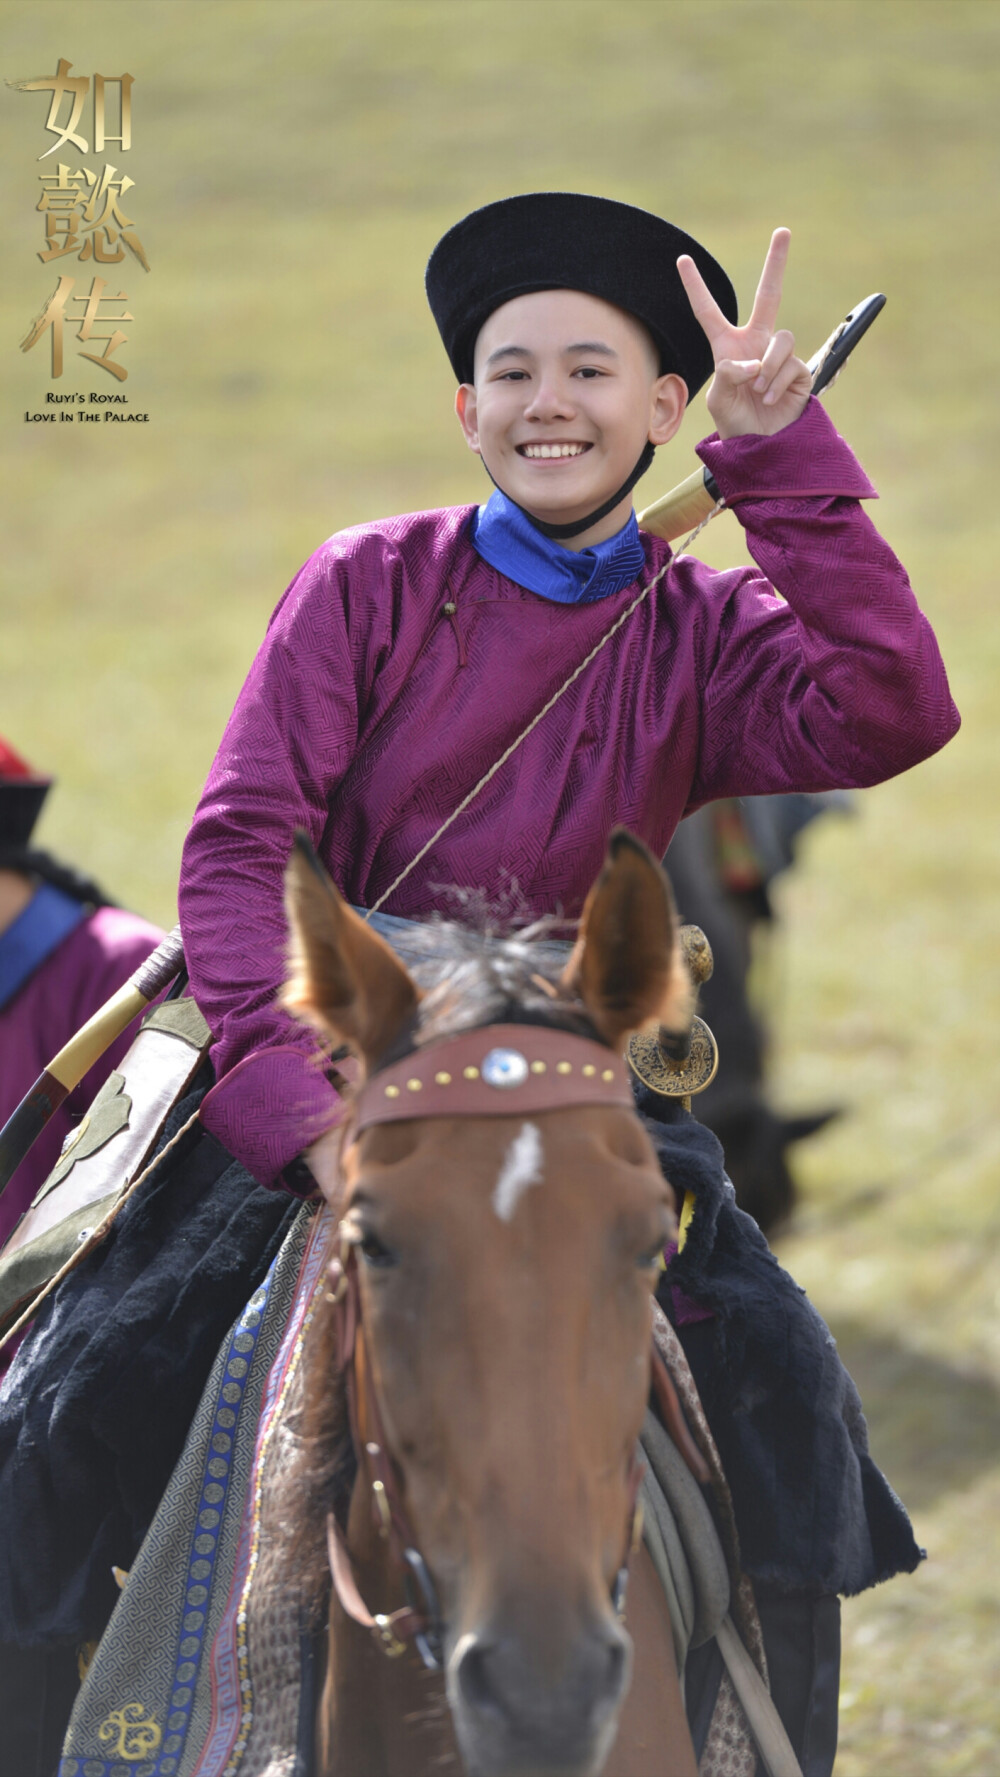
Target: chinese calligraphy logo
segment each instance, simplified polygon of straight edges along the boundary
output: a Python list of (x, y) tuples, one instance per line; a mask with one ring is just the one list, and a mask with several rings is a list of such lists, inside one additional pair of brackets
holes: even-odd
[[(37, 256), (45, 263), (70, 256), (97, 267), (124, 263), (127, 251), (148, 273), (148, 256), (122, 201), (135, 182), (108, 162), (101, 171), (59, 160), (55, 170), (38, 175), (43, 189), (36, 208), (45, 218), (44, 244)], [(125, 289), (106, 296), (107, 280), (95, 271), (87, 294), (73, 295), (77, 278), (63, 274), (21, 344), (22, 351), (30, 351), (47, 333), (51, 333), (51, 377), (63, 375), (65, 329), (68, 320), (79, 341), (104, 345), (103, 351), (82, 351), (78, 353), (123, 383), (129, 372), (116, 356), (128, 339), (122, 327), (134, 319), (130, 311), (110, 312), (128, 300)], [(45, 129), (58, 138), (38, 156), (39, 161), (70, 145), (84, 155), (90, 154), (89, 137), (81, 132), (91, 77), (70, 75), (71, 63), (60, 57), (55, 75), (7, 82), (19, 92), (47, 91), (52, 94)], [(108, 143), (116, 143), (124, 156), (132, 146), (132, 75), (108, 76), (93, 74), (93, 152), (101, 154)], [(118, 88), (119, 133), (108, 133), (107, 88)]]

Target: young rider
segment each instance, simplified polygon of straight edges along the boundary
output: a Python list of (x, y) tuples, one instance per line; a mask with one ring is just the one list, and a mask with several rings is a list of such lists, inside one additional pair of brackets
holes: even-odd
[[(518, 912), (578, 914), (613, 824), (625, 823), (661, 856), (682, 814), (718, 797), (873, 785), (936, 751), (958, 727), (940, 656), (901, 566), (861, 508), (875, 490), (817, 401), (790, 332), (777, 326), (789, 232), (774, 233), (750, 317), (741, 327), (728, 277), (699, 244), (655, 216), (594, 197), (533, 193), (470, 214), (441, 240), (428, 265), (427, 293), (456, 376), (458, 422), (495, 486), (485, 505), (391, 518), (333, 536), (303, 568), (279, 605), (223, 740), (185, 847), (180, 911), (195, 993), (214, 1033), (217, 1083), (203, 1104), (202, 1121), (263, 1185), (333, 1189), (339, 1111), (334, 1089), (313, 1063), (312, 1040), (274, 1004), (284, 968), (283, 874), (294, 827), (306, 828), (343, 893), (357, 905), (415, 918), (449, 907), (452, 886), (515, 899)], [(709, 1165), (700, 1178), (701, 1226), (670, 1274), (700, 1292), (701, 1308), (676, 1298), (682, 1330), (728, 1459), (746, 1561), (758, 1584), (779, 1699), (810, 1777), (829, 1770), (836, 1738), (837, 1592), (856, 1590), (918, 1559), (908, 1526), (867, 1456), (844, 1371), (825, 1362), (828, 1335), (752, 1232), (735, 1230), (719, 1167)], [(717, 573), (637, 530), (630, 492), (658, 446), (675, 436), (690, 398), (710, 375), (708, 407), (718, 429), (697, 450), (744, 526), (756, 569)], [(524, 731), (584, 661), (580, 675), (523, 740)]]
[[(284, 965), (283, 874), (295, 825), (307, 829), (341, 890), (356, 904), (414, 918), (449, 905), (448, 886), (475, 886), (495, 901), (516, 886), (522, 910), (577, 915), (616, 821), (631, 827), (661, 856), (682, 814), (716, 797), (875, 784), (936, 751), (958, 727), (937, 645), (900, 566), (859, 505), (875, 491), (817, 401), (788, 331), (775, 331), (789, 234), (775, 233), (749, 322), (738, 328), (733, 288), (717, 263), (681, 230), (632, 207), (571, 194), (534, 194), (491, 205), (465, 218), (439, 242), (428, 267), (428, 294), (460, 385), (455, 404), (466, 439), (496, 485), (486, 505), (412, 514), (358, 527), (329, 539), (303, 567), (279, 604), (224, 737), (185, 846), (180, 910), (196, 993), (214, 1034), (217, 1080), (202, 1120), (263, 1185), (273, 1184), (338, 1117), (336, 1093), (312, 1064), (312, 1040), (274, 1004)], [(677, 433), (688, 400), (714, 370), (707, 403), (719, 430), (697, 449), (744, 525), (759, 570), (717, 573), (637, 529), (630, 490), (660, 445)], [(434, 835), (649, 582), (651, 593), (442, 836)]]

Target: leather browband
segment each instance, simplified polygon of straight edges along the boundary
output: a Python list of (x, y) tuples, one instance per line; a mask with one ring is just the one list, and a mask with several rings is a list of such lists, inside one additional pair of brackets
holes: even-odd
[(481, 1027), (429, 1045), (374, 1075), (360, 1091), (354, 1105), (353, 1133), (375, 1124), (431, 1116), (530, 1114), (575, 1105), (606, 1104), (634, 1108), (634, 1099), (624, 1059), (595, 1041), (544, 1026), (512, 1024)]

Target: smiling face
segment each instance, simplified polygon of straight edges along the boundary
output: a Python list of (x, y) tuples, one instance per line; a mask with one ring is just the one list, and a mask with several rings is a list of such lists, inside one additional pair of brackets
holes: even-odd
[[(633, 470), (646, 441), (665, 444), (680, 426), (688, 393), (677, 375), (660, 375), (657, 351), (645, 327), (626, 312), (583, 292), (561, 289), (528, 293), (503, 305), (490, 316), (477, 338), (474, 383), (460, 386), (455, 406), (469, 446), (481, 456), (504, 493), (536, 517), (555, 524), (574, 523), (611, 497)], [(632, 502), (629, 494), (601, 522), (567, 542), (575, 551), (614, 535), (628, 519)]]

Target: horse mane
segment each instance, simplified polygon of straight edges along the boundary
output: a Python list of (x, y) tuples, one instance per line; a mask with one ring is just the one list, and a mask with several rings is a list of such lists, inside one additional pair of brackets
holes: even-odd
[(564, 923), (548, 916), (517, 932), (506, 931), (497, 919), (484, 917), (476, 929), (438, 918), (412, 928), (395, 946), (421, 991), (416, 1023), (381, 1064), (402, 1058), (408, 1051), (492, 1023), (537, 1024), (600, 1040), (581, 1000), (559, 982), (572, 945), (551, 935)]
[[(494, 1023), (541, 1025), (600, 1040), (579, 998), (559, 985), (559, 979), (572, 946), (550, 936), (559, 922), (546, 918), (519, 932), (503, 934), (493, 920), (484, 920), (478, 930), (437, 918), (393, 936), (393, 943), (421, 990), (417, 1019), (379, 1063), (385, 1066), (434, 1041)], [(295, 1445), (279, 1496), (280, 1527), (286, 1539), (290, 1578), (299, 1590), (305, 1609), (317, 1622), (325, 1608), (330, 1582), (326, 1545), (326, 1519), (332, 1511), (344, 1524), (357, 1469), (350, 1436), (344, 1381), (337, 1364), (337, 1315), (330, 1291), (322, 1287), (305, 1340), (301, 1408), (288, 1429)]]

